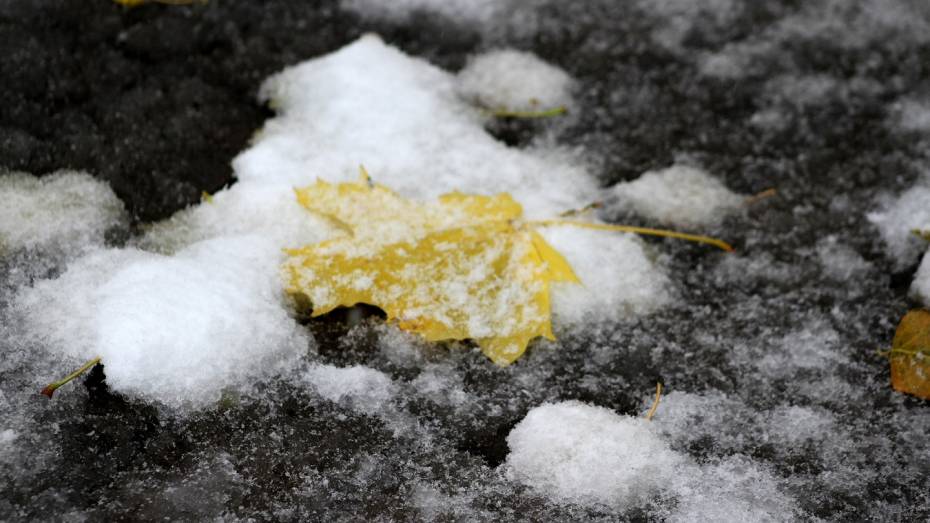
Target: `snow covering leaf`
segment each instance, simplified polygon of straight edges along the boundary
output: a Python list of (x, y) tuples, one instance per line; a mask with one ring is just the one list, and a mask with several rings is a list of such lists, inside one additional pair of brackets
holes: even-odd
[(891, 350), (889, 354), (892, 386), (897, 391), (913, 395), (925, 399), (930, 399), (930, 311), (919, 309), (910, 311), (903, 317), (896, 330)]
[(333, 184), (322, 181), (297, 191), (298, 200), (305, 208), (328, 219), (345, 233), (339, 238), (287, 251), (290, 256), (285, 265), (288, 293), (307, 296), (317, 317), (339, 307), (365, 303), (379, 307), (404, 330), (415, 332), (432, 341), (473, 339), (490, 359), (501, 365), (510, 364), (523, 354), (529, 342), (539, 336), (552, 339), (549, 287), (552, 282), (579, 282), (567, 261), (528, 225), (519, 222), (523, 208), (507, 194), (488, 196), (453, 193), (440, 196), (437, 202), (422, 204), (406, 200), (384, 186), (372, 184), (366, 175), (360, 182)]

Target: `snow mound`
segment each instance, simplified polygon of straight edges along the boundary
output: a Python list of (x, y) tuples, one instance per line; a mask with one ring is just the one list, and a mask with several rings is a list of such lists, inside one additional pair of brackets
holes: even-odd
[(70, 171), (61, 171), (39, 178), (23, 173), (0, 174), (0, 253), (6, 250), (45, 248), (55, 248), (70, 252), (80, 251), (90, 246), (103, 244), (106, 231), (123, 223), (126, 217), (122, 202), (116, 197), (109, 185), (86, 174)]
[(619, 415), (610, 410), (573, 401), (534, 407), (506, 438), (511, 451), (504, 465), (507, 477), (530, 486), (544, 494), (569, 502), (600, 503), (612, 506), (643, 505), (662, 493), (664, 486), (672, 480), (683, 458), (671, 449), (654, 431), (647, 420)]
[[(495, 140), (483, 129), (483, 114), (459, 96), (460, 79), (425, 62), (388, 47), (377, 36), (367, 35), (338, 52), (291, 67), (267, 80), (260, 92), (279, 112), (259, 134), (253, 147), (241, 153), (233, 163), (243, 188), (260, 183), (266, 186), (308, 186), (316, 177), (330, 182), (357, 181), (359, 164), (364, 164), (374, 180), (409, 198), (426, 202), (446, 193), (457, 191), (481, 194), (509, 193), (522, 205), (527, 218), (551, 218), (561, 211), (580, 208), (597, 199), (596, 180), (570, 155), (556, 148), (515, 150)], [(633, 240), (602, 232), (558, 231), (543, 231), (565, 255), (588, 289), (571, 289), (554, 293), (554, 308), (577, 321), (591, 311), (634, 313), (650, 312), (668, 300), (664, 274)], [(504, 59), (521, 61), (526, 68), (538, 71), (541, 92), (567, 91), (571, 79), (535, 58), (504, 52)], [(594, 281), (603, 286), (609, 277), (617, 295), (589, 290)], [(502, 55), (491, 53), (487, 62), (498, 67)], [(513, 83), (509, 80), (494, 84), (495, 92)], [(633, 285), (632, 274), (648, 285)], [(214, 205), (224, 205), (220, 194), (214, 197)], [(487, 68), (477, 63), (477, 71)]]
[(458, 75), (458, 90), (464, 98), (488, 109), (515, 111), (538, 111), (571, 105), (572, 80), (564, 70), (540, 60), (535, 54), (509, 49), (501, 49), (488, 52), (471, 58), (466, 66)]
[[(506, 438), (511, 451), (503, 467), (508, 478), (525, 484), (564, 503), (578, 503), (584, 505), (606, 505), (615, 509), (648, 508), (664, 520), (683, 522), (692, 521), (789, 521), (799, 513), (796, 501), (784, 493), (778, 480), (768, 469), (748, 457), (737, 455), (700, 464), (671, 448), (667, 441), (676, 441), (675, 434), (688, 431), (689, 417), (700, 416), (693, 407), (704, 405), (712, 406), (717, 403), (691, 394), (674, 393), (663, 402), (655, 421), (619, 415), (607, 409), (573, 401), (542, 405), (531, 410)], [(799, 424), (807, 427), (803, 419)]]
[(171, 257), (134, 250), (99, 250), (72, 263), (59, 279), (41, 281), (22, 292), (15, 303), (26, 323), (27, 332), (66, 358), (73, 365), (100, 355), (105, 366), (108, 383), (115, 388), (173, 406), (203, 405), (220, 398), (223, 387), (246, 383), (264, 373), (278, 372), (307, 350), (308, 340), (286, 311), (281, 284), (276, 275), (277, 260), (276, 247), (263, 238), (246, 236), (224, 238), (198, 243)]
[(726, 215), (738, 209), (744, 200), (741, 196), (732, 192), (718, 180), (702, 170), (682, 165), (675, 165), (666, 169), (647, 172), (634, 181), (621, 183), (615, 186), (611, 192), (611, 199), (606, 206), (609, 213), (611, 209), (630, 209), (644, 217), (666, 225), (689, 228), (705, 227), (718, 224)]
[(332, 182), (357, 181), (359, 164), (364, 164), (375, 182), (384, 184), (407, 198), (427, 201), (454, 190), (487, 195), (508, 191), (523, 206), (529, 218), (545, 217), (584, 206), (597, 198), (596, 180), (567, 152), (557, 150), (513, 149), (496, 140), (483, 129), (483, 113), (458, 96), (456, 76), (386, 45), (378, 36), (368, 35), (334, 53), (288, 68), (267, 80), (260, 90), (262, 98), (269, 100), (279, 115), (267, 123), (252, 146), (233, 161), (237, 176), (242, 181), (284, 182), (296, 186), (308, 185), (317, 178)]

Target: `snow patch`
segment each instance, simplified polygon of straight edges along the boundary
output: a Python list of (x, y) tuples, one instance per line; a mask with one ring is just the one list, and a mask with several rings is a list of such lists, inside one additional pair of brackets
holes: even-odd
[(618, 415), (611, 410), (574, 401), (546, 404), (530, 410), (522, 421), (516, 425), (506, 439), (511, 451), (504, 465), (505, 474), (513, 480), (527, 484), (542, 493), (567, 502), (599, 503), (617, 507), (631, 505), (642, 506), (661, 493), (672, 479), (684, 458), (667, 446), (645, 419)]
[(171, 257), (135, 250), (99, 250), (70, 264), (62, 277), (38, 282), (33, 288), (25, 289), (15, 302), (29, 334), (74, 365), (101, 356), (109, 384), (118, 390), (133, 393), (174, 406), (200, 406), (219, 399), (223, 388), (248, 383), (261, 375), (282, 370), (308, 349), (308, 338), (286, 312), (281, 282), (277, 279), (277, 246), (262, 237), (246, 236), (222, 238), (198, 243)]
[(684, 165), (674, 165), (665, 169), (647, 172), (634, 181), (621, 183), (615, 186), (611, 192), (612, 200), (608, 202), (607, 211), (629, 208), (644, 217), (662, 224), (688, 228), (706, 227), (716, 225), (728, 214), (738, 209), (744, 200), (741, 196), (732, 192), (718, 180), (702, 170)]
[(426, 202), (448, 192), (461, 191), (490, 195), (507, 191), (521, 204), (529, 217), (548, 217), (566, 210), (582, 207), (597, 198), (596, 180), (565, 150), (512, 149), (494, 139), (483, 128), (484, 114), (459, 96), (456, 76), (385, 45), (378, 36), (368, 35), (334, 53), (288, 68), (267, 80), (261, 89), (261, 98), (269, 100), (279, 115), (265, 124), (252, 147), (233, 160), (240, 181), (284, 182), (293, 186), (307, 186), (317, 178), (332, 182), (357, 181), (359, 164), (365, 165), (375, 182), (385, 185), (406, 197)]
[(359, 365), (345, 368), (341, 368), (329, 365), (315, 365), (304, 374), (304, 380), (314, 388), (321, 396), (333, 402), (349, 402), (355, 409), (367, 414), (374, 414), (384, 409), (396, 393), (396, 389), (390, 377), (380, 371)]
[(774, 522), (795, 520), (799, 512), (795, 501), (782, 492), (776, 479), (770, 472), (747, 456), (737, 455), (693, 469), (689, 473), (676, 478), (675, 490), (680, 502), (667, 519), (673, 522), (732, 521)]
[(659, 430), (662, 426), (640, 417), (621, 416), (610, 410), (574, 401), (537, 406), (513, 429), (507, 439), (511, 451), (503, 467), (506, 475), (562, 502), (590, 505), (605, 505), (615, 508), (653, 508), (662, 519), (673, 521), (785, 521), (797, 513), (796, 501), (781, 492), (780, 484), (771, 473), (750, 458), (738, 455), (701, 465), (671, 448)]
[(841, 243), (835, 235), (830, 235), (819, 241), (816, 247), (816, 253), (825, 273), (838, 282), (847, 282), (853, 277), (863, 275), (873, 267), (857, 252), (850, 247)]
[(572, 80), (564, 70), (540, 60), (535, 54), (509, 49), (499, 49), (472, 57), (466, 66), (458, 75), (458, 89), (461, 96), (483, 107), (494, 110), (523, 111), (536, 111), (569, 106), (571, 102)]
[(70, 171), (61, 171), (39, 178), (23, 173), (0, 174), (0, 254), (7, 250), (44, 248), (54, 248), (73, 253), (85, 250), (91, 246), (103, 245), (105, 232), (124, 223), (126, 217), (122, 202), (116, 196), (107, 183), (93, 178), (89, 174)]

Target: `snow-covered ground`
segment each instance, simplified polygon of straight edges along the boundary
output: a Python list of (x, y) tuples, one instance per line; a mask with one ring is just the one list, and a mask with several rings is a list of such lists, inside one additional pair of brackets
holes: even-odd
[[(780, 521), (822, 519), (918, 520), (930, 516), (930, 405), (891, 391), (881, 349), (888, 347), (894, 325), (909, 305), (930, 306), (930, 262), (919, 260), (927, 245), (912, 230), (930, 230), (930, 186), (924, 180), (926, 89), (904, 65), (888, 86), (881, 82), (911, 46), (925, 46), (930, 14), (920, 3), (861, 0), (856, 10), (825, 0), (801, 8), (730, 1), (640, 3), (637, 17), (617, 14), (609, 3), (407, 1), (393, 5), (347, 0), (340, 7), (372, 30), (329, 52), (303, 56), (256, 86), (259, 99), (274, 111), (231, 163), (232, 183), (162, 221), (140, 224), (96, 173), (63, 172), (39, 177), (19, 172), (0, 175), (0, 502), (0, 519), (344, 519)], [(568, 226), (538, 228), (571, 265), (581, 283), (555, 282), (552, 292), (554, 342), (537, 338), (523, 358), (505, 369), (492, 364), (471, 342), (431, 343), (361, 311), (310, 321), (285, 294), (281, 266), (289, 249), (342, 235), (339, 227), (302, 209), (293, 190), (320, 181), (356, 182), (361, 164), (378, 184), (423, 204), (449, 192), (513, 195), (529, 222), (556, 219), (624, 223), (718, 236), (737, 245), (735, 254), (704, 246)], [(475, 44), (444, 68), (418, 55), (437, 27), (473, 35)], [(97, 355), (107, 375), (64, 386), (50, 403), (36, 391)], [(529, 112), (565, 106), (566, 115), (502, 122), (493, 111)], [(830, 59), (809, 58), (812, 48), (835, 53), (854, 64), (838, 72)], [(656, 382), (667, 388), (654, 417), (646, 420)], [(420, 27), (425, 33), (407, 41), (395, 31)], [(508, 146), (507, 133), (530, 137)]]

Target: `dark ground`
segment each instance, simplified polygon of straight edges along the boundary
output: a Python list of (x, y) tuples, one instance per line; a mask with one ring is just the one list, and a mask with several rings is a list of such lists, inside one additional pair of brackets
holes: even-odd
[[(772, 469), (799, 506), (798, 519), (916, 521), (930, 518), (928, 403), (890, 392), (887, 364), (874, 350), (888, 345), (894, 325), (908, 308), (907, 288), (916, 265), (895, 274), (876, 231), (864, 218), (879, 191), (898, 192), (913, 185), (927, 152), (927, 136), (894, 126), (893, 104), (900, 98), (930, 94), (930, 39), (918, 31), (863, 23), (855, 8), (820, 20), (795, 1), (743, 3), (735, 16), (699, 12), (670, 44), (654, 36), (671, 24), (669, 14), (610, 2), (550, 2), (535, 8), (535, 31), (510, 31), (522, 18), (507, 14), (491, 29), (420, 13), (405, 22), (377, 22), (341, 10), (335, 2), (218, 0), (202, 6), (121, 8), (107, 1), (4, 0), (0, 13), (0, 167), (40, 174), (66, 167), (86, 170), (110, 183), (138, 224), (161, 219), (232, 182), (229, 162), (272, 112), (254, 102), (260, 81), (282, 67), (337, 49), (367, 31), (377, 31), (389, 43), (455, 71), (470, 53), (504, 44), (532, 51), (567, 70), (580, 83), (577, 123), (558, 130), (560, 143), (584, 145), (606, 186), (687, 156), (747, 195), (775, 186), (779, 194), (728, 220), (717, 232), (746, 256), (740, 279), (725, 278), (715, 258), (701, 247), (664, 243), (681, 300), (663, 313), (564, 336), (561, 350), (534, 353), (505, 373), (469, 352), (434, 357), (453, 368), (476, 403), (457, 410), (413, 393), (401, 405), (435, 440), (430, 444), (394, 436), (384, 422), (285, 383), (265, 383), (266, 393), (178, 418), (108, 392), (98, 373), (88, 378), (86, 392), (64, 395), (46, 408), (36, 423), (58, 427), (47, 439), (50, 466), (40, 474), (0, 476), (0, 520), (256, 518), (260, 520), (414, 519), (420, 516), (411, 501), (421, 481), (450, 497), (437, 517), (513, 520), (657, 518), (650, 510), (620, 513), (552, 503), (495, 476), (507, 452), (505, 436), (530, 408), (547, 399), (579, 399), (634, 415), (658, 378), (675, 391), (725, 393), (746, 407), (726, 423), (699, 419), (674, 445), (700, 462), (742, 453)], [(420, 369), (395, 363), (379, 353), (371, 324), (350, 332), (336, 319), (309, 324), (320, 346), (318, 359), (335, 364), (366, 364), (402, 381), (416, 377)], [(813, 324), (839, 334), (830, 342), (843, 359), (832, 368), (803, 368), (789, 377), (773, 377), (754, 366), (751, 359)], [(835, 417), (836, 438), (794, 448), (769, 441), (766, 423), (753, 415), (785, 403), (821, 408)], [(811, 249), (832, 234), (871, 264), (866, 272), (842, 281), (822, 269)], [(700, 75), (700, 56), (745, 42), (760, 42), (737, 80)], [(772, 89), (775, 78), (830, 77), (834, 86), (815, 99)], [(499, 122), (492, 131), (509, 143), (523, 144), (548, 123)], [(779, 114), (779, 125), (755, 126), (749, 119), (764, 109)], [(786, 28), (794, 18), (824, 23), (816, 33)], [(605, 339), (621, 348), (605, 359), (595, 346)], [(930, 12), (914, 3), (917, 20), (930, 24)], [(540, 377), (528, 390), (521, 371)], [(0, 380), (28, 384), (28, 379), (7, 374)], [(744, 359), (732, 356), (743, 345), (751, 346)], [(359, 463), (368, 459), (367, 477), (360, 478)], [(725, 429), (743, 432), (741, 439), (720, 433)]]

